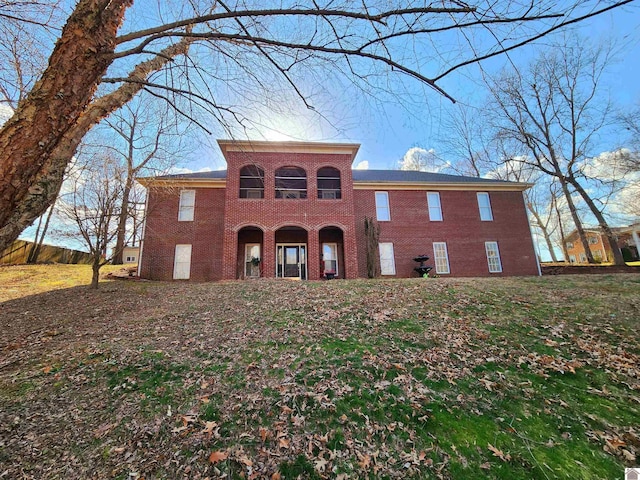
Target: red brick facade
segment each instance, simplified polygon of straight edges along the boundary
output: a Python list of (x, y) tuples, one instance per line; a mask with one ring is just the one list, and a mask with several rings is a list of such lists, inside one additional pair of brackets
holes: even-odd
[[(431, 257), (426, 265), (434, 265), (433, 242), (446, 242), (451, 276), (538, 275), (538, 269), (522, 195), (525, 185), (500, 182), (475, 182), (462, 176), (460, 182), (354, 182), (351, 168), (358, 146), (350, 144), (243, 142), (236, 143), (221, 141), (220, 145), (227, 161), (227, 172), (163, 177), (159, 179), (140, 179), (148, 187), (148, 206), (139, 274), (144, 278), (166, 280), (173, 278), (176, 245), (191, 245), (190, 280), (201, 281), (243, 278), (248, 275), (267, 277), (300, 277), (312, 280), (323, 278), (323, 243), (336, 246), (338, 278), (366, 277), (366, 242), (364, 232), (364, 217), (376, 218), (375, 191), (388, 191), (391, 221), (380, 221), (380, 241), (393, 243), (396, 277), (418, 276), (412, 269), (418, 265), (412, 258), (423, 253)], [(306, 172), (306, 198), (276, 198), (276, 170), (282, 167), (299, 167)], [(240, 171), (244, 166), (260, 167), (264, 173), (262, 198), (240, 198)], [(324, 167), (332, 167), (340, 172), (340, 199), (318, 198), (317, 172)], [(195, 202), (192, 221), (178, 221), (180, 190), (195, 190)], [(489, 273), (484, 242), (498, 242), (502, 272)], [(439, 191), (443, 221), (429, 221), (427, 191)], [(477, 191), (488, 192), (494, 221), (480, 221)], [(259, 246), (260, 265), (249, 266), (245, 252), (246, 244)]]

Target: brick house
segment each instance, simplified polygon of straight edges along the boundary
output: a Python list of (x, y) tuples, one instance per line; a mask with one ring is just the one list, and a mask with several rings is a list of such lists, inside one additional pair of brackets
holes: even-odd
[[(144, 278), (161, 280), (180, 279), (207, 281), (261, 277), (306, 279), (367, 277), (367, 254), (375, 256), (378, 274), (385, 277), (416, 277), (414, 256), (425, 254), (432, 258), (427, 262), (438, 275), (467, 276), (538, 275), (539, 271), (522, 194), (529, 184), (422, 172), (379, 170), (352, 170), (352, 164), (360, 145), (304, 142), (243, 142), (218, 141), (227, 163), (227, 170), (138, 179), (147, 189), (147, 209), (139, 273)], [(379, 226), (378, 248), (368, 250), (364, 219), (373, 219)]]
[[(640, 223), (635, 223), (625, 227), (614, 227), (610, 229), (616, 237), (618, 244), (618, 248), (622, 249), (623, 255), (626, 261), (636, 261), (640, 258), (639, 254), (640, 248)], [(585, 229), (588, 244), (594, 259), (597, 263), (607, 263), (613, 261), (613, 251), (610, 243), (600, 228), (596, 229)], [(573, 230), (564, 240), (569, 258), (569, 263), (576, 264), (584, 264), (588, 263), (586, 253), (578, 234), (577, 230)]]

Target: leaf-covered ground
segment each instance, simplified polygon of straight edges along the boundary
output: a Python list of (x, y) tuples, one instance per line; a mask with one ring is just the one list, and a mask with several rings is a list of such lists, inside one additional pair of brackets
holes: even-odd
[(309, 282), (261, 281), (203, 284), (112, 281), (96, 292), (80, 286), (0, 302), (0, 478), (145, 478), (257, 478), (280, 479), (309, 478), (502, 478), (507, 479), (622, 478), (625, 466), (640, 464), (640, 275), (621, 275), (508, 279), (435, 279)]

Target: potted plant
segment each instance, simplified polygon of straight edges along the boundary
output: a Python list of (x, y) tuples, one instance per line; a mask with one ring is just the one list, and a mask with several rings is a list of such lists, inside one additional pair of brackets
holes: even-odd
[(251, 264), (255, 266), (259, 266), (260, 262), (261, 262), (260, 258), (256, 257), (252, 257), (251, 260)]

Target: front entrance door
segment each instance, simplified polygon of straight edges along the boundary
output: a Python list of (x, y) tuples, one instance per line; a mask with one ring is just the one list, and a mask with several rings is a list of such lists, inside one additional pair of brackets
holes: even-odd
[(306, 244), (277, 244), (277, 270), (276, 275), (278, 278), (301, 279), (306, 279)]

